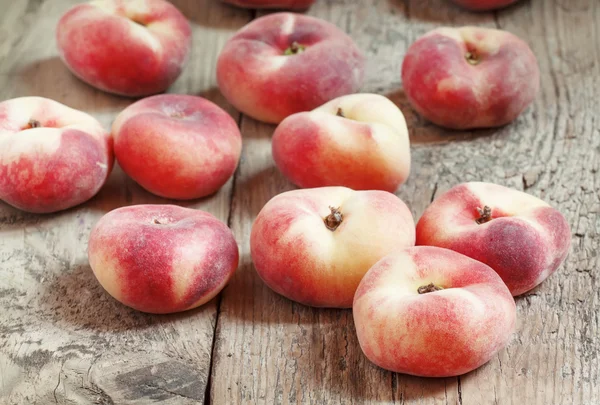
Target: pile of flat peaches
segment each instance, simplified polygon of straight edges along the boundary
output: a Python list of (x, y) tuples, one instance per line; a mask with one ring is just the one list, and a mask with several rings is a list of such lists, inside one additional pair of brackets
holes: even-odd
[[(483, 365), (508, 343), (515, 328), (515, 297), (535, 288), (560, 267), (570, 250), (571, 232), (565, 217), (547, 203), (529, 194), (487, 182), (461, 183), (435, 198), (416, 224), (408, 207), (394, 194), (410, 175), (411, 163), (408, 130), (402, 111), (383, 95), (359, 93), (365, 76), (365, 56), (349, 35), (327, 21), (293, 12), (275, 12), (251, 21), (228, 40), (217, 59), (216, 72), (220, 91), (233, 106), (247, 116), (276, 125), (272, 140), (272, 157), (279, 171), (299, 188), (274, 196), (255, 218), (250, 236), (251, 256), (258, 275), (273, 291), (309, 307), (352, 308), (359, 343), (366, 357), (384, 369), (421, 376), (457, 376)], [(177, 201), (211, 196), (231, 178), (241, 158), (242, 136), (234, 118), (212, 102), (194, 95), (164, 94), (182, 72), (191, 51), (192, 33), (188, 19), (166, 0), (96, 0), (66, 9), (54, 32), (62, 61), (77, 78), (102, 91), (138, 99), (116, 116), (109, 133), (92, 115), (42, 97), (23, 97), (0, 102), (0, 199), (21, 210), (42, 214), (68, 209), (91, 199), (105, 183), (116, 159), (123, 171), (148, 192)], [(112, 297), (135, 310), (159, 314), (184, 311), (207, 303), (224, 288), (238, 267), (239, 248), (229, 227), (207, 212), (173, 205), (134, 205), (113, 210), (102, 217), (91, 232), (88, 249), (89, 261), (97, 280)], [(424, 118), (449, 130), (501, 127), (513, 121), (532, 103), (541, 84), (538, 63), (527, 43), (507, 31), (474, 27), (439, 27), (417, 39), (406, 52), (401, 69), (402, 86), (411, 106)], [(310, 7), (314, 0), (222, 0), (238, 7), (304, 9)], [(453, 0), (465, 9), (486, 10), (507, 6), (517, 0)]]

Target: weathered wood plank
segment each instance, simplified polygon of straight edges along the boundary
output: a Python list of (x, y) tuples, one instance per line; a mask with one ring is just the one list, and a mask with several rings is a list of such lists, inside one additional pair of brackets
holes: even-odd
[[(484, 180), (522, 189), (546, 199), (566, 213), (576, 236), (567, 266), (528, 296), (518, 299), (519, 314), (518, 331), (509, 347), (481, 369), (460, 378), (427, 380), (384, 372), (370, 365), (359, 351), (350, 311), (317, 310), (292, 303), (270, 291), (255, 274), (249, 254), (249, 237), (252, 220), (268, 199), (293, 187), (277, 172), (270, 155), (270, 136), (274, 128), (244, 117), (242, 128), (246, 140), (232, 207), (232, 225), (242, 249), (242, 263), (235, 278), (222, 297), (214, 354), (211, 393), (212, 403), (342, 403), (497, 404), (527, 403), (544, 404), (588, 404), (600, 402), (598, 378), (598, 290), (595, 277), (598, 199), (596, 173), (598, 166), (597, 131), (594, 127), (593, 96), (598, 94), (598, 50), (600, 39), (593, 25), (598, 22), (598, 6), (591, 0), (558, 3), (550, 0), (523, 3), (494, 14), (468, 13), (443, 1), (382, 1), (372, 4), (340, 0), (319, 2), (309, 13), (330, 20), (351, 34), (369, 55), (366, 90), (386, 94), (401, 107), (408, 120), (413, 148), (413, 174), (398, 195), (407, 201), (417, 219), (434, 196), (463, 181)], [(401, 91), (400, 64), (407, 46), (424, 32), (440, 25), (470, 25), (507, 28), (530, 42), (542, 65), (543, 89), (534, 106), (514, 123), (501, 129), (464, 132), (446, 131), (424, 121), (413, 112)], [(575, 35), (572, 27), (582, 24), (589, 29)], [(573, 50), (561, 57), (567, 43)]]
[[(372, 366), (359, 351), (350, 311), (318, 310), (291, 303), (270, 291), (259, 279), (251, 264), (248, 242), (252, 221), (267, 199), (292, 187), (275, 169), (270, 154), (270, 136), (274, 128), (243, 117), (244, 150), (234, 191), (231, 182), (212, 198), (183, 204), (210, 211), (226, 222), (233, 192), (231, 223), (241, 248), (241, 265), (231, 285), (224, 292), (217, 316), (217, 299), (196, 311), (170, 316), (149, 316), (124, 308), (105, 294), (91, 275), (85, 252), (90, 229), (102, 214), (121, 205), (170, 202), (144, 192), (117, 168), (101, 194), (81, 207), (54, 215), (27, 215), (0, 203), (0, 337), (0, 403), (202, 403), (205, 399), (215, 323), (217, 327), (208, 400), (215, 404), (262, 403), (577, 404), (600, 404), (599, 348), (598, 333), (600, 294), (596, 275), (600, 208), (598, 174), (600, 143), (595, 114), (600, 87), (600, 8), (594, 0), (525, 0), (499, 13), (469, 14), (443, 0), (383, 0), (371, 3), (346, 0), (320, 0), (309, 13), (332, 21), (352, 35), (369, 56), (365, 91), (387, 94), (404, 111), (411, 131), (413, 168), (410, 180), (399, 192), (417, 219), (432, 198), (455, 184), (470, 180), (491, 181), (526, 190), (551, 202), (567, 215), (574, 235), (572, 251), (566, 265), (540, 287), (517, 301), (519, 313), (518, 331), (510, 346), (483, 368), (460, 378), (423, 379), (389, 373)], [(535, 105), (515, 123), (497, 131), (448, 132), (425, 122), (412, 111), (401, 90), (400, 63), (408, 45), (426, 31), (437, 26), (467, 24), (504, 27), (527, 40), (540, 60), (543, 87)], [(58, 17), (74, 0), (0, 1), (0, 99), (29, 95), (47, 96), (95, 115), (106, 127), (131, 100), (103, 94), (76, 80), (58, 60), (52, 34)], [(221, 5), (217, 0), (172, 0), (194, 23), (194, 50), (187, 69), (170, 91), (204, 95), (238, 116), (217, 91), (214, 78), (215, 59), (227, 36), (251, 18), (252, 13)]]
[[(51, 215), (29, 215), (0, 203), (0, 313), (0, 403), (5, 404), (98, 404), (146, 404), (152, 401), (170, 404), (203, 403), (206, 391), (217, 308), (215, 300), (198, 309), (172, 316), (153, 316), (130, 310), (109, 297), (96, 282), (87, 261), (86, 249), (89, 232), (99, 217), (111, 209), (130, 204), (174, 202), (150, 195), (125, 176), (118, 166), (98, 196), (78, 208)], [(94, 115), (108, 129), (117, 113), (134, 100), (109, 95), (93, 89), (73, 77), (58, 59), (54, 38), (54, 28), (61, 14), (78, 1), (58, 0), (35, 1), (2, 1), (0, 49), (0, 99), (32, 95), (48, 97)], [(194, 40), (193, 50), (187, 68), (169, 92), (203, 95), (225, 108), (237, 119), (237, 114), (216, 91), (215, 58), (227, 38), (252, 17), (249, 12), (231, 8), (211, 0), (174, 0), (175, 5), (192, 21)], [(198, 201), (185, 202), (181, 205), (207, 210), (227, 223), (232, 187), (231, 181), (214, 196)]]

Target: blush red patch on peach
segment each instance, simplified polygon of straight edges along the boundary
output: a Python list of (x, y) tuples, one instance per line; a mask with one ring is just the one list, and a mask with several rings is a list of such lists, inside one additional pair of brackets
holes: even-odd
[[(239, 110), (259, 120), (275, 123), (296, 112), (311, 110), (336, 97), (355, 92), (363, 83), (365, 58), (349, 36), (330, 23), (313, 17), (290, 13), (276, 13), (256, 19), (241, 29), (228, 41), (220, 55), (217, 64), (217, 79), (221, 90), (227, 99)], [(292, 55), (285, 55), (285, 51), (295, 42), (305, 47), (305, 51)]]
[[(175, 7), (168, 2), (160, 0), (145, 0), (144, 5), (146, 14), (142, 16), (133, 15), (123, 0), (104, 0), (105, 5), (79, 4), (64, 14), (58, 24), (56, 36), (61, 57), (74, 74), (87, 83), (106, 91), (129, 96), (139, 96), (153, 94), (167, 89), (180, 74), (191, 46), (191, 29), (187, 20)], [(105, 11), (104, 6), (116, 12)]]
[[(106, 169), (99, 166), (96, 162), (104, 162), (105, 158), (97, 146), (97, 140), (77, 130), (67, 130), (62, 133), (59, 148), (50, 156), (28, 155), (23, 155), (19, 159), (8, 164), (0, 164), (0, 192), (6, 201), (19, 208), (27, 207), (28, 210), (43, 211), (46, 207), (55, 205), (56, 201), (61, 201), (61, 207), (69, 207), (74, 201), (81, 202), (92, 197), (100, 187), (96, 179), (104, 177)], [(45, 162), (43, 171), (39, 170), (40, 160)], [(74, 182), (64, 180), (74, 178)]]
[(215, 104), (201, 97), (165, 94), (146, 98), (131, 105), (119, 114), (113, 125), (113, 135), (115, 139), (115, 154), (123, 170), (144, 188), (153, 193), (167, 198), (180, 199), (194, 199), (209, 195), (217, 191), (233, 175), (240, 157), (242, 140), (239, 129), (232, 117)]
[(402, 78), (407, 98), (420, 115), (440, 126), (455, 129), (466, 129), (503, 126), (516, 119), (531, 103), (539, 90), (540, 82), (540, 74), (537, 60), (528, 45), (516, 36), (506, 31), (473, 27), (451, 28), (442, 27), (427, 33), (410, 46), (402, 64)]
[[(166, 313), (182, 311), (198, 305), (202, 298), (210, 299), (224, 286), (237, 266), (239, 256), (237, 244), (226, 226), (208, 213), (174, 206), (138, 205), (119, 209), (106, 214), (95, 227), (90, 238), (89, 253), (94, 272), (100, 280), (109, 284), (103, 286), (124, 304), (141, 311), (155, 313)], [(184, 254), (181, 249), (188, 249), (198, 245), (198, 250), (192, 250), (190, 255)], [(187, 268), (191, 263), (193, 268)]]
[(230, 271), (226, 268), (228, 263), (238, 263), (239, 257), (238, 247), (234, 239), (213, 232), (210, 238), (213, 243), (215, 248), (204, 255), (203, 263), (194, 268), (194, 271), (197, 275), (190, 284), (196, 287), (187, 290), (188, 291), (181, 300), (183, 307), (190, 307), (199, 301), (200, 299), (221, 286), (228, 281), (231, 275)]

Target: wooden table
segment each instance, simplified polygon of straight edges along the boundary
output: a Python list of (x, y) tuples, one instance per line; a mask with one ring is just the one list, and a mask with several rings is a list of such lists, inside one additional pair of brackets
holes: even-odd
[[(153, 316), (130, 310), (109, 297), (97, 283), (87, 262), (86, 247), (90, 229), (103, 214), (122, 205), (171, 202), (146, 193), (117, 167), (99, 195), (80, 207), (52, 215), (30, 215), (0, 203), (0, 404), (203, 404), (327, 404), (492, 404), (543, 405), (600, 404), (600, 280), (598, 276), (600, 118), (600, 3), (596, 0), (525, 0), (502, 12), (477, 14), (462, 11), (445, 0), (320, 0), (308, 13), (329, 20), (350, 34), (369, 57), (364, 91), (385, 94), (400, 106), (408, 121), (412, 144), (413, 171), (407, 184), (398, 192), (417, 218), (436, 195), (461, 182), (475, 180), (495, 182), (526, 191), (546, 200), (564, 212), (572, 227), (573, 247), (565, 265), (541, 286), (518, 300), (518, 327), (511, 344), (484, 367), (459, 378), (425, 379), (390, 373), (373, 366), (362, 356), (355, 334), (350, 310), (319, 310), (292, 303), (269, 290), (254, 272), (249, 254), (249, 235), (253, 219), (270, 197), (293, 188), (275, 168), (270, 153), (270, 137), (275, 127), (257, 122), (236, 112), (221, 96), (215, 84), (215, 60), (226, 39), (260, 13), (223, 6), (217, 0), (173, 0), (193, 24), (194, 46), (189, 64), (170, 92), (203, 95), (226, 109), (239, 122), (244, 140), (242, 159), (235, 176), (213, 197), (180, 205), (208, 210), (230, 225), (240, 246), (241, 262), (237, 274), (220, 296), (198, 309), (170, 316)], [(529, 42), (539, 60), (543, 87), (532, 108), (511, 125), (497, 130), (447, 132), (422, 120), (408, 105), (400, 80), (400, 65), (406, 49), (418, 36), (439, 25), (468, 25), (505, 28)], [(108, 129), (117, 113), (133, 101), (99, 92), (75, 79), (59, 61), (53, 35), (58, 18), (75, 0), (0, 0), (0, 100), (29, 95), (46, 96), (96, 116)]]

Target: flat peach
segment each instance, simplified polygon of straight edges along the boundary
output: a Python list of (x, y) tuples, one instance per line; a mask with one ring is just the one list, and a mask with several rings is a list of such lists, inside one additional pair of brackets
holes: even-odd
[(472, 182), (458, 185), (438, 197), (434, 201), (424, 212), (417, 225), (417, 244), (443, 247), (459, 252), (488, 265), (498, 273), (514, 296), (522, 294), (537, 286), (558, 269), (565, 259), (570, 248), (571, 234), (568, 223), (562, 214), (545, 202), (531, 195), (512, 189), (490, 183)]
[(233, 174), (239, 161), (241, 150), (241, 136), (237, 124), (230, 115), (213, 103), (203, 98), (194, 96), (166, 94), (149, 97), (134, 103), (120, 113), (113, 124), (112, 132), (115, 142), (115, 154), (120, 165), (126, 173), (147, 190), (162, 197), (184, 200), (203, 197), (215, 193)]
[(395, 250), (414, 245), (415, 232), (412, 214), (403, 202), (393, 194), (383, 191), (356, 191), (343, 187), (323, 187), (310, 189), (294, 190), (277, 195), (268, 202), (259, 213), (252, 227), (250, 241), (252, 258), (258, 274), (268, 286), (276, 292), (292, 300), (311, 306), (350, 308), (358, 284), (368, 269), (379, 259)]
[(67, 209), (82, 203), (94, 196), (104, 184), (111, 171), (113, 163), (112, 139), (97, 120), (90, 115), (49, 99), (38, 97), (23, 97), (0, 102), (0, 199), (22, 210), (37, 213), (48, 213)]
[(254, 20), (238, 31), (226, 44), (218, 58), (217, 69), (217, 78), (220, 90), (230, 103), (243, 113), (264, 122), (278, 123), (286, 117), (297, 112), (313, 110), (326, 102), (343, 95), (355, 93), (363, 84), (365, 58), (351, 38), (334, 25), (318, 18), (292, 13), (274, 13)]
[(136, 205), (113, 210), (102, 217), (91, 232), (88, 249), (89, 262), (96, 277), (105, 290), (118, 301), (140, 311), (152, 313), (171, 313), (195, 308), (214, 298), (225, 286), (237, 268), (239, 256), (238, 248), (232, 233), (226, 225), (207, 212), (170, 205)]
[(410, 150), (407, 126), (402, 112), (388, 98), (375, 94), (355, 94), (337, 98), (310, 112), (297, 113), (286, 118), (277, 128), (272, 139), (273, 157), (277, 166), (287, 178), (300, 187), (344, 186), (357, 190), (371, 190), (375, 189), (395, 192), (406, 180), (410, 171)]
[(353, 315), (360, 345), (367, 358), (380, 367), (396, 372), (429, 377), (446, 377), (464, 374), (483, 365), (507, 345), (515, 329), (516, 309), (514, 300), (504, 283), (490, 267), (453, 251), (441, 248), (424, 246), (410, 248), (392, 253), (378, 262), (366, 273), (357, 290), (353, 305)]
[(423, 117), (441, 126), (454, 129), (467, 129), (489, 127), (498, 127), (512, 122), (531, 104), (539, 90), (540, 76), (537, 60), (528, 45), (516, 36), (506, 31), (474, 27), (450, 28), (443, 27), (433, 30), (421, 37), (409, 47), (402, 66), (402, 78), (404, 89), (410, 103)]
[(127, 96), (144, 96), (165, 91), (179, 76), (187, 60), (191, 47), (191, 28), (186, 18), (170, 2), (163, 0), (95, 0), (90, 2), (75, 5), (63, 15), (57, 25), (56, 36), (60, 56), (71, 72), (88, 84), (104, 91)]

